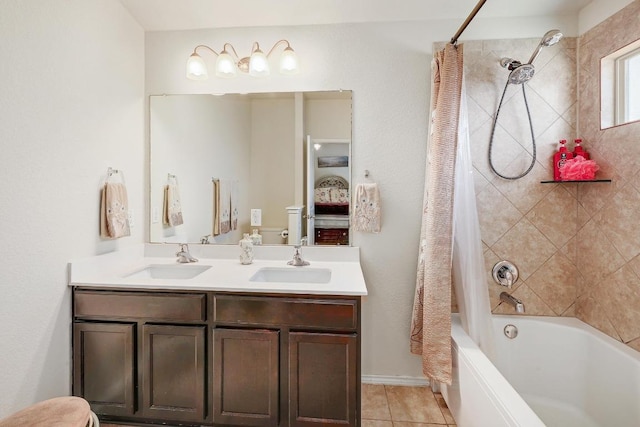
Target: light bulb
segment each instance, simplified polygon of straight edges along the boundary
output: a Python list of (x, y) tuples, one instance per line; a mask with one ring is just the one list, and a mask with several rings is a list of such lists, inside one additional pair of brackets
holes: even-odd
[(237, 73), (237, 67), (234, 60), (228, 52), (225, 50), (221, 52), (216, 61), (216, 74), (218, 77), (229, 78), (235, 77)]
[(295, 74), (299, 71), (298, 65), (298, 61), (297, 56), (291, 47), (284, 48), (284, 50), (280, 59), (280, 73), (288, 75)]
[(208, 76), (207, 68), (202, 58), (198, 54), (194, 52), (189, 58), (187, 63), (186, 78), (193, 80), (207, 80)]
[(269, 67), (268, 60), (266, 56), (260, 49), (256, 49), (252, 54), (250, 58), (249, 65), (249, 74), (255, 77), (268, 76), (270, 73)]

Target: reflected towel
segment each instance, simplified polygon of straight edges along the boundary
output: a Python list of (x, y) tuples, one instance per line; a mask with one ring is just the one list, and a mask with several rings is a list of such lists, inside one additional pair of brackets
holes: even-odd
[(130, 229), (128, 217), (128, 201), (126, 188), (124, 184), (120, 183), (106, 183), (101, 191), (100, 222), (100, 236), (103, 238), (118, 238), (130, 235)]
[(171, 227), (183, 224), (183, 218), (181, 208), (181, 204), (178, 187), (174, 184), (167, 184), (164, 189), (163, 218), (163, 224)]
[(239, 213), (238, 204), (239, 182), (235, 180), (231, 182), (230, 199), (230, 230), (237, 230), (238, 226), (238, 217)]
[(376, 233), (380, 232), (381, 228), (381, 211), (379, 191), (376, 183), (365, 183), (356, 185), (354, 194), (353, 221), (353, 226), (355, 231), (371, 232)]
[(231, 230), (231, 201), (232, 181), (228, 180), (213, 180), (214, 186), (214, 205), (213, 210), (214, 214), (213, 223), (213, 234), (214, 236), (227, 233)]

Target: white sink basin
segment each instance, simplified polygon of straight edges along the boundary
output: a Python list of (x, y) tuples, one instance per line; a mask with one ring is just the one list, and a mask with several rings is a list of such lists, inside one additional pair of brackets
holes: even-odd
[(147, 279), (160, 279), (179, 280), (192, 279), (210, 268), (212, 266), (204, 265), (180, 264), (151, 264), (141, 269), (129, 274), (125, 275), (126, 278)]
[(331, 278), (331, 270), (324, 268), (294, 267), (287, 268), (269, 267), (263, 267), (256, 272), (250, 279), (250, 281), (259, 282), (275, 282), (298, 283), (328, 283)]

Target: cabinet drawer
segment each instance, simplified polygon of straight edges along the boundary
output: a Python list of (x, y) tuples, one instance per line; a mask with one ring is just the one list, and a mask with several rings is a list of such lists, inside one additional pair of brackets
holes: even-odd
[(343, 299), (310, 299), (267, 297), (251, 297), (228, 295), (214, 295), (214, 321), (220, 323), (242, 325), (277, 326), (285, 325), (290, 327), (351, 330), (356, 330), (358, 322), (358, 301)]
[(74, 297), (74, 317), (79, 318), (104, 319), (118, 319), (123, 318), (156, 320), (178, 322), (206, 322), (206, 294), (198, 294), (155, 293), (137, 292), (122, 292), (76, 291)]

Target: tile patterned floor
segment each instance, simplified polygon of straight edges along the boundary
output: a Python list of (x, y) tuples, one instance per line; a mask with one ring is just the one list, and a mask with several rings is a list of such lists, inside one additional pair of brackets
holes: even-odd
[[(361, 427), (455, 427), (455, 422), (442, 396), (438, 393), (433, 393), (429, 387), (415, 387), (372, 384), (362, 384), (362, 418)], [(101, 427), (131, 427), (129, 426), (101, 423)]]
[(362, 427), (437, 427), (450, 426), (455, 427), (455, 422), (442, 396), (438, 393), (433, 393), (429, 387), (413, 387), (384, 385), (362, 384)]

